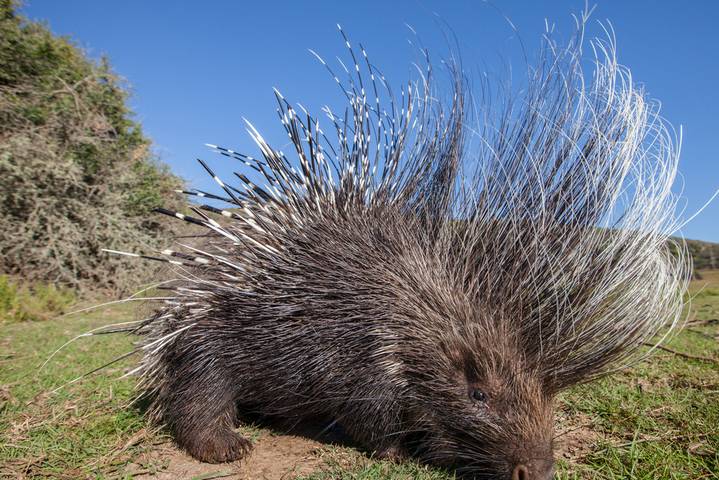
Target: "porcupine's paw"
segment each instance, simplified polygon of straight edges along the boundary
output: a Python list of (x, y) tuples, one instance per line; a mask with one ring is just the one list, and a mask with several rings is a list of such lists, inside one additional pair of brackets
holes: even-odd
[(405, 448), (399, 445), (390, 445), (379, 449), (374, 452), (372, 456), (378, 459), (385, 460), (398, 463), (402, 462), (410, 458), (410, 455)]
[(189, 442), (183, 446), (187, 452), (195, 458), (203, 462), (210, 463), (222, 463), (236, 461), (245, 457), (252, 450), (252, 444), (248, 439), (233, 431), (228, 429), (213, 435), (198, 437), (196, 441)]

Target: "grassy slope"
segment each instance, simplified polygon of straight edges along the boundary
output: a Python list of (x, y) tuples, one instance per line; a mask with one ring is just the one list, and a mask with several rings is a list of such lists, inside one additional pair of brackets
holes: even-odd
[[(139, 413), (124, 407), (130, 397), (133, 380), (116, 380), (133, 363), (130, 359), (111, 366), (102, 374), (89, 377), (50, 396), (48, 391), (131, 349), (131, 339), (118, 335), (80, 339), (40, 372), (37, 367), (62, 341), (96, 326), (132, 317), (131, 309), (125, 306), (102, 312), (43, 322), (0, 325), (0, 477), (61, 478), (131, 478), (129, 464), (145, 472), (160, 471), (166, 466), (160, 459), (142, 464), (143, 454), (165, 439), (160, 434), (150, 432)], [(689, 359), (666, 352), (661, 352), (629, 371), (594, 384), (578, 387), (564, 394), (559, 403), (560, 459), (559, 478), (719, 479), (719, 363)], [(405, 479), (444, 480), (452, 476), (423, 466), (375, 461), (347, 448), (326, 445), (319, 454), (324, 466), (303, 480), (346, 479)], [(694, 323), (669, 344), (670, 348), (700, 356), (719, 358), (719, 271), (704, 273), (704, 280), (693, 284), (694, 295), (704, 283), (710, 285), (696, 295), (692, 306)]]

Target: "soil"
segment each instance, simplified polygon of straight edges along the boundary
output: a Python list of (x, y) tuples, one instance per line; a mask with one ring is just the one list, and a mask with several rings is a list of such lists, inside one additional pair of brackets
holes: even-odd
[(557, 413), (557, 428), (554, 446), (554, 451), (555, 459), (567, 462), (568, 472), (576, 474), (574, 465), (581, 464), (587, 455), (597, 449), (597, 445), (606, 439), (604, 435), (597, 430), (595, 422), (589, 415), (578, 412), (570, 412), (560, 409)]
[[(144, 480), (165, 480), (188, 479), (207, 480), (215, 478), (245, 480), (287, 480), (308, 474), (319, 468), (324, 463), (318, 454), (324, 444), (320, 442), (300, 436), (286, 435), (276, 435), (267, 433), (260, 436), (254, 443), (254, 447), (250, 455), (241, 461), (228, 464), (217, 465), (199, 462), (175, 447), (170, 442), (159, 445), (137, 463), (129, 465), (125, 473), (133, 474), (133, 478)], [(147, 468), (152, 464), (156, 468)]]

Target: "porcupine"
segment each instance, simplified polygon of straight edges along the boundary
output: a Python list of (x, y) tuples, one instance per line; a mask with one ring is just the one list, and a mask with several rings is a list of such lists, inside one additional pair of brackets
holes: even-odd
[(205, 162), (199, 161), (225, 193), (184, 192), (230, 205), (226, 208), (191, 203), (192, 215), (159, 210), (207, 229), (206, 243), (161, 252), (177, 267), (164, 304), (137, 330), (144, 335), (139, 388), (150, 401), (149, 415), (168, 428), (178, 445), (198, 459), (210, 462), (237, 461), (251, 450), (251, 442), (234, 431), (239, 414), (257, 413), (266, 417), (295, 420), (322, 418), (337, 422), (352, 439), (378, 456), (412, 457), (451, 468), (472, 478), (547, 479), (553, 475), (553, 399), (562, 389), (606, 375), (643, 356), (642, 344), (672, 330), (679, 320), (689, 265), (680, 244), (674, 256), (667, 245), (676, 226), (676, 198), (671, 191), (679, 158), (677, 137), (616, 57), (613, 33), (591, 42), (594, 52), (591, 83), (585, 81), (582, 57), (583, 18), (576, 33), (563, 49), (547, 35), (537, 68), (529, 69), (526, 89), (508, 91), (477, 108), (473, 135), (468, 134), (466, 83), (459, 63), (447, 62), (453, 88), (445, 98), (435, 91), (431, 64), (396, 97), (376, 66), (342, 34), (354, 64), (343, 82), (317, 54), (348, 100), (344, 116), (325, 109), (334, 139), (303, 108), (295, 109), (277, 90), (278, 112), (293, 151), (291, 156), (271, 147), (249, 122), (247, 129), (261, 151), (261, 159), (212, 145), (217, 152), (238, 160), (265, 185), (237, 172), (239, 187), (223, 183)]

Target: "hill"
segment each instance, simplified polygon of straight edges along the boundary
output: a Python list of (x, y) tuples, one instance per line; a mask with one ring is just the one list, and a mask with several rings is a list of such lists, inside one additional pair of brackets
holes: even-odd
[(719, 269), (719, 244), (696, 240), (686, 240), (686, 244), (693, 261), (695, 270), (714, 269)]

